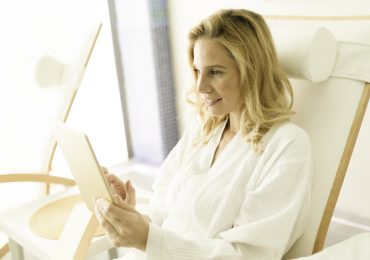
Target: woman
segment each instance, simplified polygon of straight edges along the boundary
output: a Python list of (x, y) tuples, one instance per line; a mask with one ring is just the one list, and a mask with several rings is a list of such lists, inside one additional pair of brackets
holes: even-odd
[(204, 20), (189, 33), (189, 59), (194, 71), (195, 83), (188, 100), (198, 109), (200, 117), (184, 131), (183, 136), (159, 169), (158, 177), (153, 186), (154, 194), (148, 206), (139, 213), (135, 208), (135, 191), (130, 183), (124, 183), (109, 173), (107, 177), (118, 194), (115, 205), (101, 199), (96, 200), (96, 216), (115, 246), (136, 247), (149, 259), (280, 259), (303, 232), (309, 211), (312, 171), (309, 138), (303, 130), (289, 121), (293, 97), (291, 87), (279, 64), (270, 33), (262, 17), (255, 13), (245, 10), (221, 10)]

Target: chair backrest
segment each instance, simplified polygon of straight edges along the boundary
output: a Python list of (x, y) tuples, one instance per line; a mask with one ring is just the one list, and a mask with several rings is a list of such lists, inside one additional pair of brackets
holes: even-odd
[[(101, 23), (65, 23), (42, 20), (38, 22), (31, 21), (23, 22), (16, 25), (12, 23), (9, 30), (2, 30), (2, 40), (0, 44), (0, 179), (1, 186), (0, 191), (1, 202), (0, 209), (13, 206), (39, 196), (46, 182), (46, 191), (48, 194), (50, 182), (57, 179), (38, 177), (50, 174), (52, 162), (56, 147), (56, 141), (52, 133), (52, 124), (55, 120), (65, 122), (79, 87), (91, 54), (101, 28)], [(38, 181), (45, 183), (37, 183), (18, 184), (14, 190), (14, 182)], [(6, 246), (0, 249), (0, 258), (9, 250)], [(56, 183), (67, 184), (66, 179)]]
[[(361, 51), (370, 53), (370, 17), (301, 17), (265, 16), (274, 37), (282, 26), (295, 31), (298, 27), (302, 31), (309, 31), (323, 26), (330, 31), (338, 41), (336, 58), (331, 76), (326, 80), (314, 83), (306, 79), (291, 78), (295, 96), (293, 108), (297, 115), (292, 120), (305, 129), (311, 138), (314, 163), (314, 175), (312, 195), (312, 205), (307, 226), (303, 234), (296, 242), (285, 257), (287, 259), (311, 254), (322, 249), (333, 212), (351, 156), (367, 105), (370, 94), (370, 84), (366, 83), (370, 77), (370, 66), (366, 64), (366, 59), (356, 56), (356, 51), (352, 52), (347, 50), (346, 42), (357, 42)], [(352, 62), (357, 69), (363, 71), (356, 76), (352, 71), (346, 74), (346, 68), (342, 69), (342, 65), (346, 66)], [(292, 41), (295, 35), (290, 35)], [(324, 54), (322, 59), (326, 58)]]
[(50, 122), (54, 120), (65, 121), (84, 72), (100, 28), (100, 24), (87, 24), (83, 25), (54, 23), (41, 23), (26, 24), (22, 31), (17, 33), (22, 35), (17, 38), (10, 37), (9, 41), (11, 45), (7, 46), (7, 50), (0, 50), (6, 53), (8, 64), (3, 64), (5, 72), (0, 78), (0, 173), (20, 172), (24, 173), (31, 172), (45, 173), (49, 170), (55, 147), (55, 141), (51, 133)]

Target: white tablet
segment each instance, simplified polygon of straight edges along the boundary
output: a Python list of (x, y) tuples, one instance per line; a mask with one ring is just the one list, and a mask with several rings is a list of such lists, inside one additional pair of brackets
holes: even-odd
[(86, 204), (90, 211), (94, 212), (94, 207), (93, 198), (97, 197), (101, 197), (113, 202), (112, 193), (108, 183), (100, 167), (88, 138), (86, 134), (61, 123), (55, 123), (54, 128), (54, 135), (56, 138), (57, 142), (60, 146), (66, 160), (78, 186), (81, 194)]

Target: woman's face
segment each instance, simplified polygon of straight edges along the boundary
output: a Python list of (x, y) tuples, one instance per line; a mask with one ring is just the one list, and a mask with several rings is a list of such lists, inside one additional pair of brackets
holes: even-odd
[(220, 44), (214, 41), (207, 39), (199, 39), (195, 42), (194, 49), (194, 57), (193, 66), (197, 76), (197, 89), (210, 115), (217, 116), (222, 116), (228, 114), (232, 114), (239, 117), (241, 104), (241, 90), (239, 80), (240, 77), (238, 68), (230, 53)]

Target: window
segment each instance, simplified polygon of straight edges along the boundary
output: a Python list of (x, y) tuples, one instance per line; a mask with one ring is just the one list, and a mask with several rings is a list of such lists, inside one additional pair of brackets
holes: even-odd
[(125, 121), (128, 126), (130, 156), (142, 163), (159, 165), (176, 143), (178, 139), (177, 118), (175, 90), (173, 78), (168, 35), (167, 6), (165, 0), (109, 0), (113, 35), (120, 78), (121, 91), (127, 116)]

